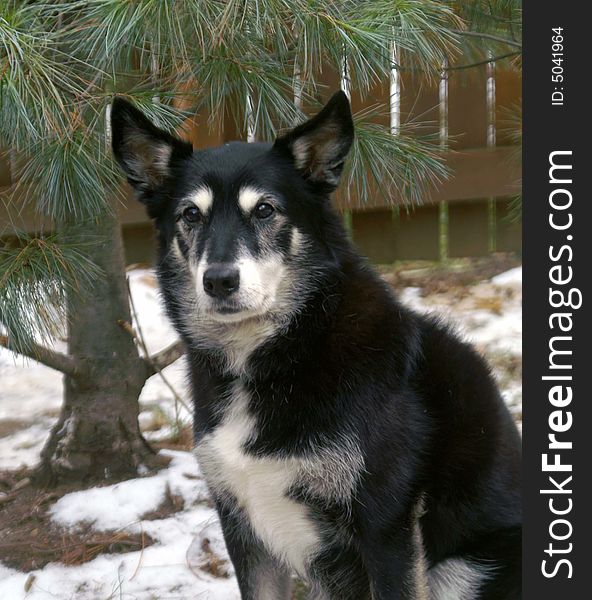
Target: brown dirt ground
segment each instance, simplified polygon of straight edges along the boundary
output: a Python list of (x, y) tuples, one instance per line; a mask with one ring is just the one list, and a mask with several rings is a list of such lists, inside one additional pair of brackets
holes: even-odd
[(466, 287), (488, 279), (498, 274), (521, 265), (521, 259), (518, 255), (511, 253), (497, 253), (481, 258), (452, 259), (444, 264), (431, 261), (405, 261), (397, 262), (392, 265), (379, 265), (379, 270), (387, 282), (397, 289), (413, 286), (421, 288), (425, 295), (436, 293), (443, 293), (454, 289)]
[[(138, 551), (153, 544), (154, 540), (146, 534), (131, 534), (125, 531), (105, 532), (94, 531), (90, 525), (71, 530), (57, 525), (51, 521), (48, 509), (56, 501), (67, 493), (97, 485), (97, 481), (86, 485), (66, 484), (49, 489), (41, 489), (27, 482), (31, 473), (25, 469), (17, 471), (0, 471), (0, 530), (2, 534), (0, 542), (0, 561), (12, 568), (25, 572), (41, 568), (52, 561), (70, 565), (80, 564), (94, 559), (97, 555)], [(159, 519), (167, 517), (183, 508), (182, 499), (169, 492), (162, 505), (154, 512), (143, 517), (149, 519)]]

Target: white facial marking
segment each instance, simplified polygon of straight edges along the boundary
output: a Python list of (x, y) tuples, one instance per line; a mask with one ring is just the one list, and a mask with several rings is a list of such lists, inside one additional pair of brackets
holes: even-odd
[(266, 258), (256, 259), (250, 256), (246, 251), (242, 251), (235, 264), (240, 270), (240, 286), (233, 299), (239, 309), (236, 313), (225, 314), (216, 311), (216, 303), (203, 290), (203, 277), (208, 265), (208, 254), (206, 250), (198, 262), (189, 260), (189, 265), (197, 303), (189, 310), (188, 315), (197, 307), (197, 316), (187, 323), (198, 346), (209, 349), (217, 349), (222, 351), (227, 371), (236, 376), (244, 374), (248, 359), (257, 348), (276, 333), (280, 326), (276, 320), (260, 318), (274, 309), (285, 270), (280, 256), (271, 255)]
[(350, 441), (347, 448), (339, 443), (323, 448), (306, 457), (292, 457), (256, 456), (245, 452), (244, 444), (256, 434), (256, 419), (248, 413), (249, 395), (243, 384), (237, 381), (234, 385), (232, 400), (220, 425), (201, 440), (196, 449), (196, 454), (210, 488), (217, 494), (230, 493), (244, 512), (252, 529), (274, 557), (288, 565), (301, 575), (305, 575), (307, 567), (321, 547), (320, 531), (305, 505), (290, 498), (287, 494), (295, 483), (301, 484), (317, 497), (350, 501), (356, 484), (363, 468), (363, 460), (356, 444)]
[(430, 600), (472, 600), (478, 597), (481, 585), (489, 576), (489, 568), (458, 558), (451, 558), (435, 565), (428, 572), (428, 578), (430, 593)]
[(193, 192), (189, 195), (188, 199), (194, 203), (204, 216), (207, 214), (211, 208), (214, 199), (212, 190), (207, 187), (202, 187), (197, 190)]
[(250, 214), (259, 201), (263, 195), (262, 191), (256, 188), (249, 186), (245, 186), (240, 189), (238, 197), (238, 202), (241, 209), (245, 214)]
[[(239, 290), (231, 297), (237, 306), (244, 308), (236, 313), (227, 314), (211, 311), (209, 315), (212, 320), (223, 323), (237, 323), (246, 319), (263, 315), (273, 308), (281, 284), (285, 275), (285, 268), (281, 255), (275, 253), (256, 258), (249, 254), (246, 250), (242, 249), (233, 264), (239, 269), (240, 277), (240, 283)], [(195, 280), (196, 292), (206, 308), (211, 302), (203, 290), (202, 278), (208, 264), (205, 252), (198, 264), (192, 270)]]
[(205, 292), (203, 288), (203, 277), (208, 265), (207, 255), (207, 251), (204, 252), (197, 263), (193, 260), (189, 260), (189, 268), (193, 276), (195, 285), (195, 290), (198, 298), (203, 297), (205, 298)]
[(240, 279), (239, 300), (247, 306), (256, 307), (258, 303), (268, 309), (275, 302), (279, 287), (285, 275), (285, 267), (281, 255), (273, 253), (256, 259), (248, 253), (242, 250), (236, 263), (240, 272)]

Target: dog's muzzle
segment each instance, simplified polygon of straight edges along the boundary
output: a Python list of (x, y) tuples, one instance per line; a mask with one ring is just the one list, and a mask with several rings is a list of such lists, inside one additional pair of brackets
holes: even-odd
[(240, 273), (239, 269), (231, 265), (223, 264), (215, 264), (208, 267), (203, 276), (203, 287), (206, 293), (211, 297), (221, 300), (227, 299), (233, 294), (238, 291), (240, 284)]

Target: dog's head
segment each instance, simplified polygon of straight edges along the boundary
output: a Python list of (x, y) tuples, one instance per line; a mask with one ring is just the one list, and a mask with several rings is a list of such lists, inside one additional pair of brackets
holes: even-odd
[[(128, 102), (116, 98), (112, 108), (112, 138), (114, 154), (139, 198), (156, 224), (160, 249), (159, 272), (165, 286), (184, 298), (185, 321), (233, 324), (252, 319), (284, 318), (297, 311), (309, 290), (335, 260), (332, 238), (339, 226), (327, 199), (338, 183), (353, 137), (353, 125), (348, 99), (343, 92), (336, 93), (319, 114), (270, 144), (234, 142), (217, 148), (199, 150), (159, 129)], [(168, 304), (181, 301), (169, 294)]]

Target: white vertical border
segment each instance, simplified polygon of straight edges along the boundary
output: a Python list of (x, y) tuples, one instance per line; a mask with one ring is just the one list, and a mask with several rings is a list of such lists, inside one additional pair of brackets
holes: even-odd
[(341, 88), (345, 93), (351, 101), (351, 85), (347, 55), (345, 51), (345, 45), (343, 48), (342, 62), (341, 71)]
[[(487, 81), (486, 85), (487, 111), (487, 147), (492, 148), (496, 146), (496, 91), (495, 68), (495, 63), (492, 61), (487, 63)], [(491, 51), (489, 54), (491, 59)]]
[(246, 98), (246, 109), (247, 131), (247, 142), (252, 143), (256, 141), (256, 127), (254, 109), (253, 101), (251, 93), (249, 91)]
[[(399, 67), (399, 61), (398, 48), (394, 40), (389, 43), (390, 73), (389, 103), (390, 125), (390, 134), (396, 136), (400, 133), (401, 117), (400, 113), (401, 105), (401, 77)], [(399, 205), (394, 205), (391, 210), (391, 217), (393, 225), (396, 227), (399, 219), (400, 209)]]
[[(341, 89), (346, 95), (351, 102), (351, 83), (349, 73), (349, 67), (345, 45), (342, 46), (343, 51), (341, 69), (341, 80), (340, 85)], [(343, 224), (351, 240), (353, 237), (353, 218), (351, 210), (345, 209), (342, 214)]]
[(111, 145), (111, 139), (112, 137), (111, 124), (112, 102), (110, 102), (106, 105), (105, 112), (105, 133), (106, 151), (109, 152)]
[[(247, 129), (247, 142), (252, 143), (256, 141), (255, 135), (256, 133), (256, 123), (253, 99), (252, 91), (250, 88), (246, 95), (246, 100), (245, 113)], [(246, 3), (245, 4), (246, 13), (250, 16), (245, 28), (247, 35), (250, 33), (250, 29), (249, 22), (252, 8), (250, 4)]]
[[(495, 148), (497, 140), (496, 121), (496, 81), (495, 77), (496, 73), (495, 64), (494, 60), (487, 63), (486, 72), (487, 76), (486, 81), (487, 132), (486, 146), (490, 149)], [(497, 209), (495, 196), (488, 198), (488, 248), (489, 252), (495, 252), (497, 249)], [(489, 51), (489, 58), (493, 57), (491, 51)]]
[[(151, 57), (152, 79), (155, 84), (158, 78), (159, 66), (158, 56), (152, 47), (151, 53)], [(152, 101), (155, 105), (160, 103), (160, 97), (157, 93), (152, 96)]]
[[(449, 132), (449, 78), (448, 69), (449, 63), (447, 57), (442, 61), (442, 66), (439, 83), (439, 144), (442, 151), (446, 150), (448, 146)], [(448, 205), (446, 201), (439, 202), (439, 258), (441, 262), (447, 261), (449, 257), (449, 214)]]
[(395, 41), (390, 42), (390, 92), (389, 97), (390, 107), (390, 131), (392, 135), (398, 135), (400, 128), (401, 89), (401, 83), (398, 59), (398, 51)]
[(299, 65), (297, 61), (294, 66), (293, 85), (293, 100), (295, 107), (299, 110), (303, 109), (302, 108), (303, 86), (302, 73)]
[(448, 59), (446, 58), (443, 60), (439, 83), (439, 142), (441, 148), (446, 148), (448, 144), (449, 132), (449, 121), (448, 117), (449, 101)]

